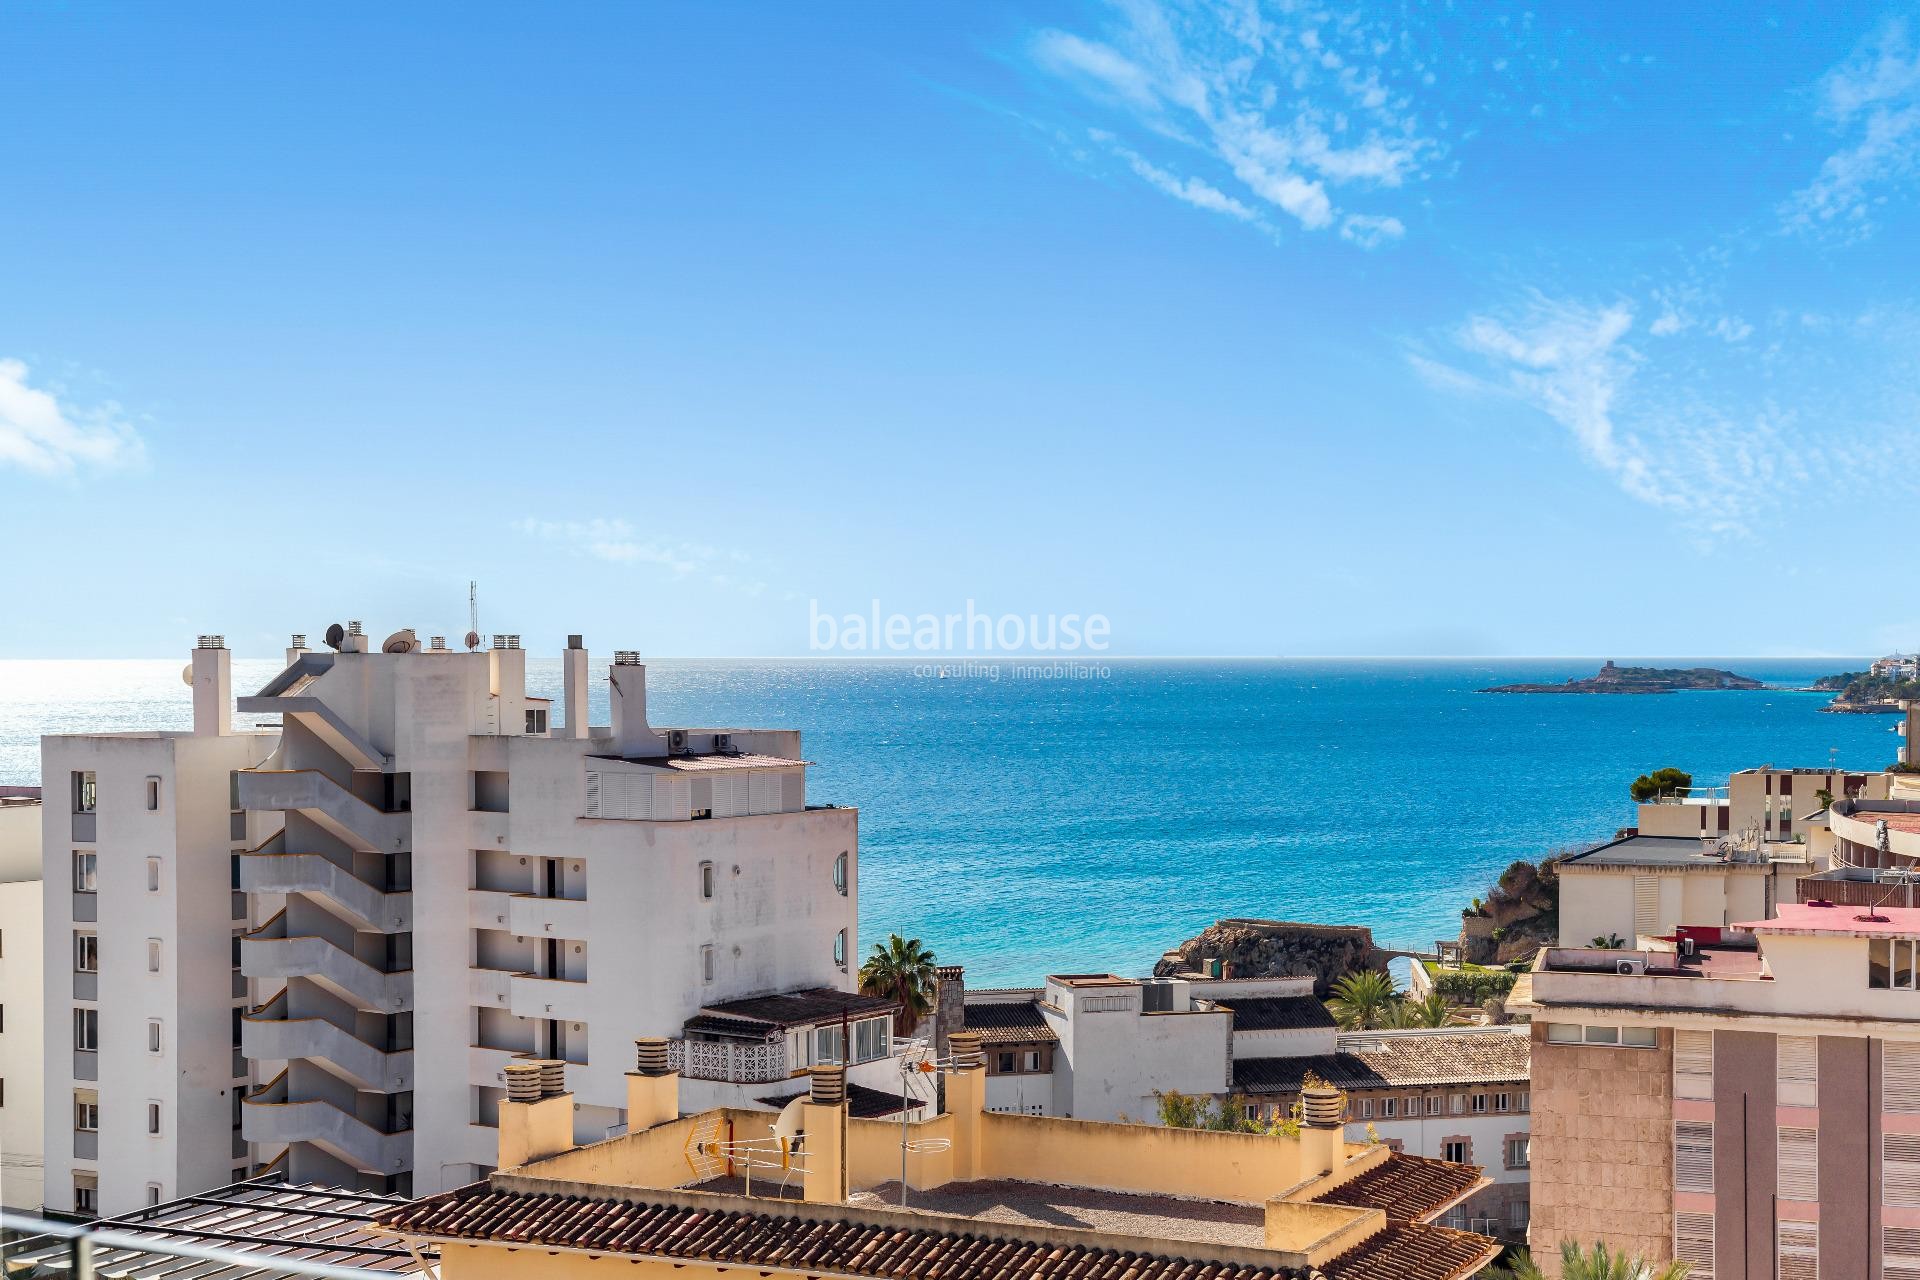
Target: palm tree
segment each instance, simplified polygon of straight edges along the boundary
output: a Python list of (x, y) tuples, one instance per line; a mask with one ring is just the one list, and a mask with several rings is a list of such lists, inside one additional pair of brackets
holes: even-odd
[[(1576, 1241), (1568, 1240), (1561, 1244), (1561, 1280), (1684, 1280), (1690, 1270), (1690, 1264), (1682, 1262), (1655, 1263), (1624, 1252), (1614, 1253), (1603, 1243), (1597, 1242), (1587, 1252)], [(1546, 1280), (1545, 1274), (1524, 1249), (1515, 1253), (1506, 1271), (1489, 1273), (1495, 1280)]]
[(860, 991), (866, 995), (892, 998), (897, 1006), (894, 1016), (895, 1036), (909, 1036), (922, 1019), (933, 1010), (938, 983), (935, 955), (917, 939), (907, 940), (893, 933), (886, 944), (874, 944), (873, 952), (861, 967), (858, 977)]
[(1392, 976), (1384, 971), (1364, 970), (1346, 975), (1334, 985), (1329, 1007), (1336, 1021), (1342, 1028), (1350, 1030), (1367, 1030), (1380, 1028), (1388, 1022), (1397, 999)]
[(1431, 991), (1420, 1000), (1401, 1000), (1390, 1009), (1390, 1024), (1396, 1028), (1439, 1028), (1447, 1025), (1452, 1008), (1438, 991)]

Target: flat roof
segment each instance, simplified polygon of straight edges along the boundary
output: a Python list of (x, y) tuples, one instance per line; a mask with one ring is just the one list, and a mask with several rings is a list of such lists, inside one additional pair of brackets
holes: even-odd
[[(1769, 865), (1764, 861), (1744, 862), (1730, 860), (1705, 851), (1705, 840), (1700, 837), (1664, 837), (1633, 835), (1614, 839), (1559, 860), (1558, 867), (1635, 867), (1685, 869), (1720, 869), (1737, 868), (1764, 872)], [(1716, 833), (1712, 838), (1717, 842), (1722, 837)]]
[(1337, 1087), (1351, 1089), (1523, 1083), (1530, 1075), (1530, 1041), (1524, 1032), (1463, 1031), (1396, 1035), (1390, 1032), (1372, 1033), (1378, 1039), (1361, 1039), (1362, 1033), (1348, 1033), (1336, 1054), (1263, 1058), (1236, 1057), (1233, 1065), (1235, 1090), (1249, 1093), (1297, 1093), (1309, 1071)]
[(1779, 903), (1773, 919), (1734, 925), (1761, 935), (1810, 935), (1875, 937), (1879, 936), (1920, 937), (1920, 907), (1870, 907), (1851, 905), (1817, 906), (1811, 903)]
[(750, 753), (705, 753), (699, 754), (653, 757), (630, 757), (599, 754), (589, 755), (589, 759), (616, 761), (675, 772), (690, 773), (722, 771), (740, 769), (764, 769), (808, 766), (812, 763), (805, 760)]
[(685, 1024), (688, 1029), (739, 1034), (747, 1031), (715, 1024), (717, 1019), (754, 1023), (765, 1029), (777, 1029), (839, 1020), (843, 1016), (855, 1020), (893, 1012), (897, 1005), (890, 999), (823, 987), (792, 992), (763, 995), (705, 1005), (697, 1015)]

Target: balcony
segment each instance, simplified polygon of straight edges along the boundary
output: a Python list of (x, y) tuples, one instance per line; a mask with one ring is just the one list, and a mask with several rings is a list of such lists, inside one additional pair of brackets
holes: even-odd
[(321, 699), (303, 692), (309, 682), (301, 682), (288, 693), (276, 696), (243, 697), (237, 700), (236, 709), (242, 713), (283, 715), (302, 724), (355, 770), (380, 771), (390, 762), (390, 758), (375, 748)]
[(310, 1060), (324, 1063), (365, 1089), (395, 1094), (413, 1087), (412, 1050), (386, 1051), (321, 1017), (286, 1018), (284, 992), (259, 1013), (242, 1019), (242, 1051), (247, 1058), (259, 1060)]
[(509, 1002), (511, 980), (516, 974), (503, 970), (475, 968), (469, 970), (469, 1001), (475, 1006), (507, 1009)]
[(316, 895), (341, 909), (370, 930), (387, 933), (405, 932), (411, 928), (411, 894), (407, 892), (386, 892), (361, 879), (322, 855), (309, 853), (254, 853), (243, 854), (239, 859), (241, 888), (248, 893), (281, 893), (296, 892)]
[(584, 900), (550, 898), (519, 894), (508, 898), (508, 930), (520, 936), (588, 939), (588, 903)]
[(1898, 858), (1920, 860), (1920, 801), (1900, 800), (1863, 801), (1859, 800), (1843, 800), (1834, 802), (1829, 811), (1829, 826), (1835, 836), (1869, 850), (1881, 849), (1881, 824), (1885, 824), (1885, 851)]
[(287, 937), (284, 913), (241, 940), (241, 970), (246, 977), (284, 980), (295, 977), (308, 978), (358, 1008), (388, 1012), (412, 1009), (411, 971), (385, 972), (368, 965), (328, 939), (317, 935)]
[(517, 1016), (536, 1019), (589, 1022), (588, 984), (584, 981), (569, 981), (519, 974), (510, 976), (508, 992), (508, 1009)]
[(318, 770), (271, 771), (247, 770), (237, 774), (240, 804), (247, 810), (300, 811), (336, 838), (361, 852), (395, 852), (407, 850), (411, 821), (409, 813), (387, 813), (367, 803)]
[(790, 1073), (784, 1040), (763, 1043), (745, 1042), (709, 1042), (674, 1039), (669, 1041), (669, 1061), (674, 1070), (687, 1078), (738, 1083), (768, 1083), (788, 1080)]
[(279, 1145), (306, 1141), (363, 1172), (388, 1174), (409, 1169), (412, 1156), (412, 1130), (385, 1133), (325, 1100), (286, 1101), (284, 1078), (242, 1100), (242, 1137), (249, 1143)]

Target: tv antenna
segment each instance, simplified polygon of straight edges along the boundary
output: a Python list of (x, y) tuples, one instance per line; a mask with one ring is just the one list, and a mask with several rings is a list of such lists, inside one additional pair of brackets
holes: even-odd
[(920, 1075), (931, 1075), (937, 1081), (940, 1076), (952, 1074), (957, 1069), (951, 1057), (941, 1059), (930, 1054), (927, 1040), (915, 1040), (900, 1059), (901, 1085), (901, 1133), (900, 1137), (901, 1163), (899, 1203), (902, 1208), (907, 1205), (909, 1155), (944, 1151), (951, 1147), (951, 1140), (943, 1138), (927, 1138), (915, 1139), (910, 1136), (909, 1122), (910, 1114), (925, 1102), (912, 1093), (909, 1086), (913, 1078)]

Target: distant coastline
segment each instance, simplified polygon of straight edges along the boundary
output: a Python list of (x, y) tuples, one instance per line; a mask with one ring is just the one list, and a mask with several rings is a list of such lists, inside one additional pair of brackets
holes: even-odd
[(1571, 678), (1560, 684), (1532, 683), (1505, 684), (1477, 690), (1482, 693), (1513, 694), (1660, 694), (1682, 691), (1751, 691), (1768, 688), (1763, 682), (1727, 670), (1706, 667), (1684, 668), (1621, 667), (1609, 659), (1595, 676), (1584, 678)]

